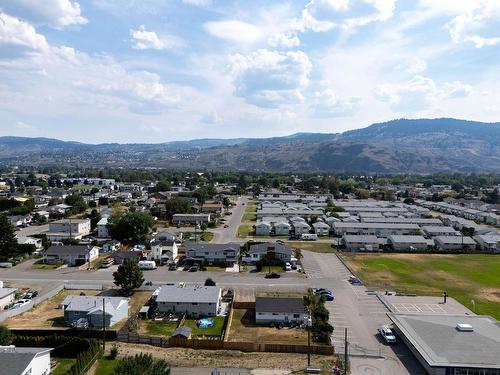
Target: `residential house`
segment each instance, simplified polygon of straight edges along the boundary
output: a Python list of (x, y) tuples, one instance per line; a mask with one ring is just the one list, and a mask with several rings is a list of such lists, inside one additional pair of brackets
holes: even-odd
[(192, 285), (190, 284), (182, 286), (178, 285), (170, 286), (166, 285), (161, 288), (156, 299), (157, 306), (159, 311), (165, 313), (185, 314), (189, 317), (195, 318), (202, 317), (211, 317), (215, 316), (219, 313), (221, 297), (221, 288), (216, 286), (208, 286)]
[(456, 231), (453, 227), (445, 226), (423, 226), (422, 229), (425, 234), (430, 237), (443, 236), (460, 236), (461, 234), (460, 232)]
[(372, 235), (354, 235), (344, 234), (341, 240), (342, 245), (346, 247), (350, 251), (379, 251), (380, 240), (376, 236)]
[(238, 262), (240, 251), (240, 244), (236, 243), (218, 244), (199, 242), (186, 244), (186, 261), (194, 263), (208, 264), (209, 265), (216, 264), (228, 266), (231, 266)]
[(391, 235), (388, 239), (388, 244), (396, 251), (423, 251), (428, 249), (434, 246), (434, 241), (426, 238), (420, 235)]
[(125, 261), (140, 262), (138, 261), (142, 259), (143, 255), (142, 251), (118, 251), (112, 255), (114, 260), (114, 264), (120, 265), (121, 264)]
[(13, 345), (0, 347), (0, 375), (48, 375), (51, 371), (51, 361), (50, 356), (51, 348), (17, 347)]
[(80, 239), (84, 236), (90, 234), (91, 230), (91, 219), (62, 219), (49, 223), (49, 231), (47, 234), (47, 238), (51, 241), (60, 241), (66, 239)]
[(293, 255), (293, 249), (280, 242), (266, 242), (268, 243), (251, 244), (248, 251), (247, 256), (242, 259), (244, 261), (250, 263), (254, 263), (263, 259), (265, 259), (271, 264), (276, 264), (280, 265), (285, 263), (290, 262)]
[(109, 229), (109, 221), (107, 217), (102, 217), (97, 224), (97, 228), (98, 238), (110, 238)]
[(194, 225), (198, 224), (207, 223), (211, 221), (211, 215), (209, 214), (174, 214), (172, 219), (172, 223), (176, 225)]
[(284, 221), (279, 221), (274, 224), (274, 232), (276, 236), (288, 236), (291, 228), (291, 226), (288, 222)]
[(329, 225), (322, 221), (318, 221), (312, 224), (312, 226), (315, 233), (319, 236), (327, 236), (329, 235), (330, 227)]
[(64, 318), (67, 323), (71, 324), (81, 319), (86, 319), (88, 323), (89, 328), (96, 328), (109, 327), (128, 317), (128, 299), (119, 297), (86, 296), (74, 295), (68, 295), (61, 304), (64, 311)]
[(341, 236), (345, 234), (352, 235), (372, 235), (385, 238), (391, 235), (410, 235), (420, 231), (420, 227), (416, 224), (386, 223), (348, 222), (342, 221), (344, 222), (334, 222), (332, 225), (333, 230), (337, 236)]
[(446, 236), (438, 236), (433, 238), (436, 246), (440, 250), (448, 251), (461, 250), (466, 250), (471, 251), (475, 250), (477, 245), (475, 241), (471, 237), (465, 236), (450, 236), (444, 235)]
[(70, 245), (68, 246), (50, 246), (45, 253), (45, 259), (48, 264), (53, 264), (61, 261), (66, 264), (70, 266), (79, 266), (97, 259), (99, 255), (99, 248), (95, 246), (83, 245)]
[(15, 294), (17, 290), (18, 289), (12, 288), (7, 288), (1, 287), (0, 290), (0, 311), (4, 310), (5, 307), (9, 305), (13, 302), (15, 301)]
[(17, 241), (19, 245), (24, 244), (34, 245), (36, 249), (36, 251), (39, 251), (43, 249), (43, 242), (41, 238), (29, 237), (25, 237), (19, 236), (21, 237), (17, 237)]
[(218, 202), (207, 202), (201, 205), (201, 212), (204, 213), (210, 213), (219, 216), (224, 212), (224, 207), (222, 203)]
[(275, 297), (257, 296), (255, 306), (255, 319), (257, 324), (282, 323), (294, 323), (301, 324), (305, 322), (307, 318), (307, 315), (305, 310), (303, 298), (301, 297)]
[(294, 232), (296, 236), (300, 236), (300, 235), (309, 233), (311, 228), (307, 222), (300, 220), (296, 220), (298, 221), (292, 221), (291, 224), (293, 228)]
[(150, 244), (151, 250), (148, 255), (148, 260), (152, 260), (160, 262), (160, 264), (165, 264), (177, 258), (178, 254), (178, 247), (176, 241), (171, 238), (166, 240), (155, 240)]
[(30, 223), (31, 223), (32, 219), (32, 216), (29, 214), (25, 215), (21, 215), (7, 216), (8, 219), (14, 227), (20, 227), (25, 226)]
[(472, 238), (478, 243), (480, 248), (484, 251), (495, 252), (500, 252), (500, 234), (490, 234), (486, 235), (477, 235)]
[(261, 221), (255, 225), (255, 235), (258, 236), (269, 236), (270, 234), (271, 228), (271, 224), (267, 222)]

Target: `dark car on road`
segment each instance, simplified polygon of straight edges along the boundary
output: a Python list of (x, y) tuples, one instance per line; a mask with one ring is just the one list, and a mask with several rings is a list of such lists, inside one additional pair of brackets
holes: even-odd
[(280, 274), (279, 273), (271, 272), (272, 273), (267, 273), (265, 276), (265, 278), (271, 279), (275, 279), (280, 278)]

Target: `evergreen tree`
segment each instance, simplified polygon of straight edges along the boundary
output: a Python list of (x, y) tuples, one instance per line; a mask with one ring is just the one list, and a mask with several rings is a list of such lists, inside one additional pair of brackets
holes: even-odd
[(114, 280), (114, 284), (122, 288), (122, 289), (126, 295), (132, 295), (133, 290), (140, 287), (144, 281), (143, 273), (138, 264), (130, 260), (125, 260), (118, 268), (113, 274)]
[(15, 238), (15, 230), (8, 218), (4, 215), (0, 215), (0, 259), (7, 259), (13, 256), (17, 255), (18, 250), (18, 246), (17, 242)]

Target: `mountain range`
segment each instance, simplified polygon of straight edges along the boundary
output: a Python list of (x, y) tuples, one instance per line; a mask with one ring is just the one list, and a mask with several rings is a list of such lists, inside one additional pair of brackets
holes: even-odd
[(436, 119), (394, 120), (342, 133), (299, 133), (288, 136), (268, 138), (198, 139), (187, 141), (176, 141), (154, 144), (126, 144), (108, 143), (95, 145), (44, 138), (0, 137), (0, 164), (52, 166), (56, 165), (110, 167), (156, 167), (167, 168), (297, 172), (410, 173), (455, 172), (500, 172), (500, 123), (486, 123), (446, 118)]

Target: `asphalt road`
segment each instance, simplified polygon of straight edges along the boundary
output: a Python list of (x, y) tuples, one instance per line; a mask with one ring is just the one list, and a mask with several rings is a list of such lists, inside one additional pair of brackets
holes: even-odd
[(16, 231), (16, 234), (20, 237), (26, 237), (41, 233), (48, 232), (49, 231), (49, 227), (48, 223), (43, 225), (34, 225), (24, 228), (20, 228), (20, 230)]
[(232, 213), (231, 215), (225, 216), (226, 220), (224, 224), (228, 226), (227, 228), (221, 227), (211, 231), (215, 234), (214, 235), (213, 243), (224, 243), (235, 242), (242, 243), (247, 241), (247, 239), (237, 238), (237, 232), (238, 228), (241, 223), (243, 215), (244, 215), (246, 206), (249, 200), (249, 196), (241, 196), (238, 200), (236, 205), (231, 209)]

